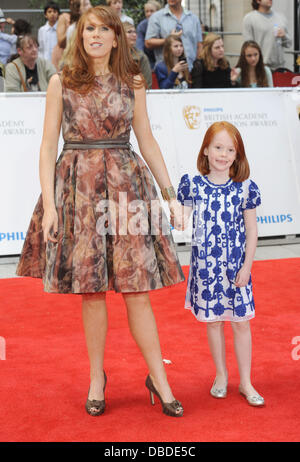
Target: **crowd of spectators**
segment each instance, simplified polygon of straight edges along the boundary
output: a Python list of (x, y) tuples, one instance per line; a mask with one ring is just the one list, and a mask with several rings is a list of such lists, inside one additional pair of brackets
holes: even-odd
[[(272, 9), (272, 0), (252, 0), (252, 11), (244, 17), (242, 26), (244, 42), (236, 66), (232, 68), (227, 60), (222, 37), (208, 31), (196, 15), (183, 7), (181, 0), (168, 0), (164, 7), (156, 0), (147, 0), (144, 5), (145, 18), (135, 27), (134, 20), (123, 12), (123, 0), (106, 0), (107, 5), (116, 11), (125, 29), (132, 56), (139, 63), (148, 88), (152, 88), (152, 77), (156, 78), (159, 88), (230, 88), (239, 86), (246, 87), (273, 87), (272, 72), (279, 68), (284, 68), (284, 48), (291, 46), (291, 40), (288, 34), (285, 17)], [(5, 17), (0, 8), (0, 91), (14, 92), (23, 91), (45, 91), (51, 76), (62, 68), (70, 59), (78, 19), (82, 13), (91, 7), (90, 0), (69, 0), (69, 13), (61, 13), (58, 4), (51, 0), (44, 8), (45, 24), (39, 29), (37, 39), (31, 33), (31, 25), (23, 19), (14, 20)], [(4, 33), (4, 24), (11, 25), (11, 33)], [(1, 90), (1, 79), (5, 82)]]

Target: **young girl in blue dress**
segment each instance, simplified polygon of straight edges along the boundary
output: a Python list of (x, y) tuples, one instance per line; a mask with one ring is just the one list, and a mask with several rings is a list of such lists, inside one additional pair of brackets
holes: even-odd
[(225, 354), (224, 321), (230, 321), (233, 329), (235, 350), (240, 376), (239, 390), (251, 406), (264, 406), (264, 400), (251, 384), (251, 355), (252, 351), (250, 321), (255, 316), (255, 312), (250, 271), (255, 253), (257, 241), (256, 207), (261, 203), (259, 188), (249, 177), (250, 171), (242, 138), (236, 127), (227, 122), (215, 122), (206, 132), (197, 162), (197, 168), (201, 174), (192, 177), (187, 174), (182, 177), (178, 190), (178, 199), (185, 207), (186, 217), (193, 210), (192, 250), (186, 298), (185, 308), (190, 309), (198, 320), (207, 323), (207, 332), (209, 345), (216, 369), (216, 376), (210, 392), (214, 398), (226, 398), (228, 377)]

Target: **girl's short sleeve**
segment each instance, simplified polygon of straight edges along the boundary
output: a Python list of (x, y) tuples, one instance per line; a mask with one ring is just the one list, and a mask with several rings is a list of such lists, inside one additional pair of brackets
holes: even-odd
[(261, 196), (260, 191), (258, 187), (254, 181), (250, 180), (248, 180), (245, 184), (245, 194), (242, 208), (244, 209), (242, 210), (249, 209), (253, 209), (257, 207), (261, 204)]
[(188, 174), (184, 174), (186, 175), (183, 175), (180, 181), (177, 192), (177, 199), (182, 205), (191, 207), (193, 205), (193, 201), (191, 193), (191, 182)]

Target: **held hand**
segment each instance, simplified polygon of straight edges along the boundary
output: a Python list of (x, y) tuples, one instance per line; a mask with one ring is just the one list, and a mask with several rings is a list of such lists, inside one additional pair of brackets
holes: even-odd
[(185, 229), (187, 224), (187, 220), (185, 220), (185, 217), (184, 208), (176, 199), (172, 199), (174, 200), (168, 202), (170, 211), (170, 222), (171, 224), (176, 230), (181, 231)]
[(237, 274), (235, 282), (236, 287), (243, 287), (247, 285), (249, 281), (250, 277), (250, 269), (247, 267), (243, 265)]
[(44, 241), (46, 244), (48, 240), (54, 243), (58, 242), (56, 238), (57, 237), (58, 227), (58, 218), (57, 213), (55, 209), (52, 209), (48, 211), (44, 211), (44, 213), (42, 223), (43, 235), (44, 237)]

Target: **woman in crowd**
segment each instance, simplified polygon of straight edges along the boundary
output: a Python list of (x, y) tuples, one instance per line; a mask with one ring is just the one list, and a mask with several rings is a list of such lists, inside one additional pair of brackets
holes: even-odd
[(149, 89), (152, 87), (152, 73), (149, 61), (147, 57), (144, 52), (136, 48), (136, 41), (137, 35), (136, 31), (135, 26), (128, 22), (123, 22), (123, 26), (125, 30), (128, 44), (130, 48), (131, 54), (134, 60), (140, 67), (141, 72), (146, 80), (147, 85)]
[(59, 69), (62, 69), (64, 65), (69, 65), (71, 64), (70, 60), (72, 59), (73, 47), (75, 43), (76, 31), (77, 24), (81, 15), (88, 10), (91, 6), (90, 0), (73, 0), (71, 14), (71, 23), (68, 27), (66, 33), (66, 46), (63, 52), (62, 57), (59, 62)]
[(64, 51), (67, 45), (67, 40), (71, 37), (72, 33), (81, 14), (91, 7), (89, 0), (69, 0), (69, 6), (70, 12), (65, 12), (61, 14), (58, 19), (57, 26), (57, 44), (54, 48), (52, 54), (52, 62), (55, 66), (58, 71), (60, 68), (60, 63), (62, 59)]
[(238, 72), (234, 69), (231, 69), (229, 63), (225, 57), (224, 52), (224, 44), (221, 36), (211, 33), (205, 37), (200, 58), (195, 60), (191, 74), (192, 84), (192, 88), (229, 88), (236, 85), (236, 80), (238, 76)]
[[(183, 407), (174, 397), (168, 382), (162, 358), (157, 328), (149, 297), (149, 291), (182, 282), (184, 278), (177, 256), (169, 224), (159, 202), (151, 170), (174, 217), (181, 210), (158, 144), (153, 136), (147, 112), (144, 79), (138, 67), (131, 57), (125, 33), (119, 18), (110, 7), (96, 6), (82, 15), (76, 29), (76, 44), (70, 66), (64, 66), (62, 73), (52, 76), (47, 93), (44, 128), (40, 152), (40, 176), (42, 191), (29, 226), (17, 271), (18, 275), (43, 278), (44, 290), (51, 293), (72, 293), (82, 296), (82, 314), (90, 365), (90, 385), (86, 406), (89, 415), (98, 416), (104, 413), (107, 376), (104, 370), (104, 355), (107, 327), (106, 293), (111, 290), (121, 293), (126, 305), (130, 330), (146, 362), (149, 372), (145, 383), (149, 393), (159, 396), (164, 414), (176, 417), (183, 416)], [(134, 152), (129, 142), (131, 127), (134, 131), (142, 157)], [(63, 150), (57, 161), (57, 150), (61, 127), (65, 142)], [(135, 390), (131, 390), (127, 399), (133, 407), (135, 400)], [(120, 380), (119, 372), (111, 371), (116, 380)], [(70, 391), (66, 391), (69, 403)], [(126, 381), (126, 373), (122, 380)]]
[(188, 88), (190, 80), (187, 61), (184, 55), (184, 50), (181, 38), (179, 36), (170, 34), (165, 41), (163, 51), (164, 60), (156, 64), (155, 71), (160, 88), (163, 89), (179, 88), (184, 89)]
[(259, 46), (256, 42), (251, 40), (252, 41), (246, 41), (242, 46), (239, 60), (236, 68), (239, 73), (237, 80), (238, 84), (243, 87), (273, 87), (273, 82), (272, 73), (269, 67), (264, 65), (263, 58), (261, 50)]
[(70, 39), (76, 28), (76, 26), (81, 15), (86, 11), (92, 6), (90, 2), (90, 0), (81, 0), (74, 2), (73, 11), (73, 16), (71, 20), (71, 24), (69, 25), (67, 29), (66, 34), (67, 44), (69, 39)]
[(148, 58), (150, 63), (151, 69), (154, 69), (155, 63), (155, 58), (154, 51), (149, 49), (145, 45), (145, 38), (149, 19), (152, 14), (161, 9), (161, 5), (158, 1), (154, 0), (150, 0), (145, 3), (144, 7), (145, 17), (137, 26), (137, 40), (136, 44), (137, 48), (141, 50), (145, 53)]

